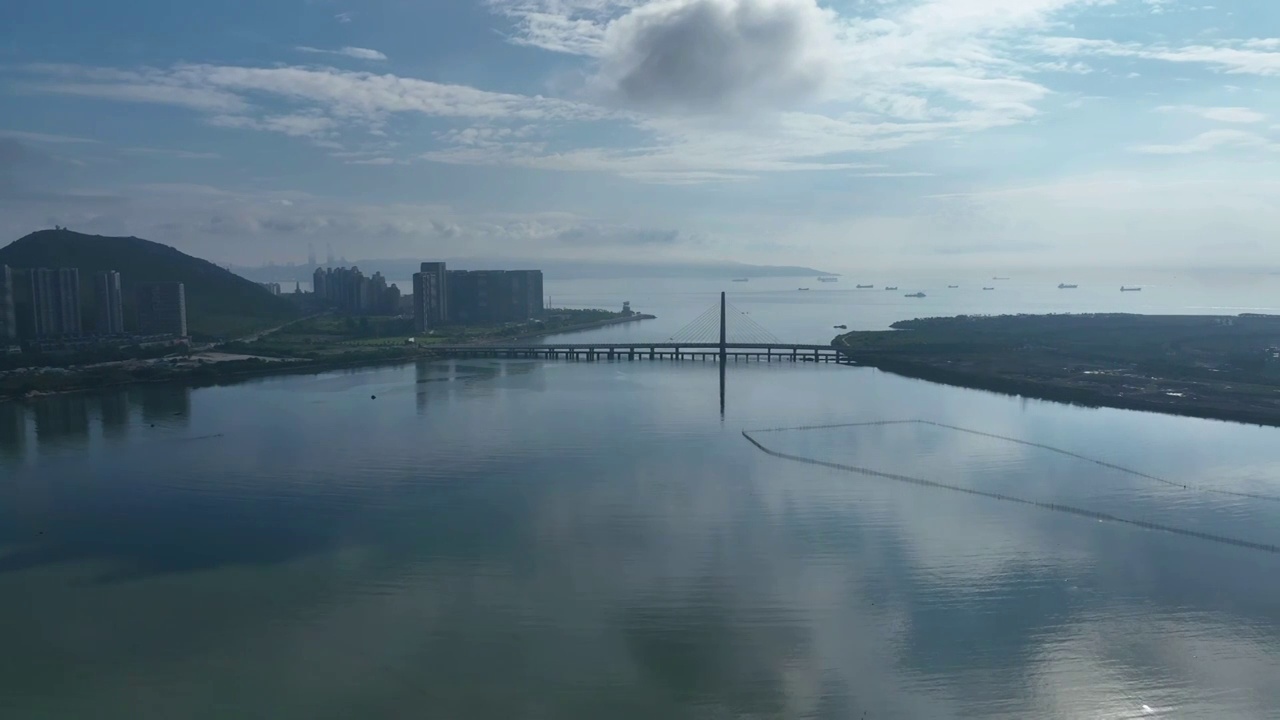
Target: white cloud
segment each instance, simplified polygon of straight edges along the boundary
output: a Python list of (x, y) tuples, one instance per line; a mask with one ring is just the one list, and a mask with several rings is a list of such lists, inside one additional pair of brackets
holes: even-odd
[(378, 51), (366, 48), (352, 47), (344, 47), (337, 50), (328, 50), (306, 46), (297, 46), (295, 49), (301, 52), (317, 54), (339, 55), (356, 59), (372, 61), (387, 61), (388, 57), (384, 54)]
[(42, 133), (11, 130), (0, 130), (0, 138), (5, 138), (30, 142), (62, 144), (96, 143), (96, 140), (81, 137)]
[(26, 70), (43, 79), (28, 86), (31, 91), (74, 94), (118, 100), (183, 106), (229, 116), (252, 115), (257, 97), (299, 105), (342, 122), (378, 123), (391, 113), (413, 113), (438, 117), (459, 118), (480, 117), (506, 119), (554, 121), (595, 120), (617, 115), (587, 104), (544, 97), (489, 92), (461, 85), (452, 85), (387, 74), (344, 71), (333, 68), (285, 67), (262, 68), (198, 64), (185, 64), (163, 69), (150, 68), (134, 71), (66, 65), (30, 65)]
[(1202, 133), (1182, 143), (1172, 144), (1151, 144), (1137, 146), (1131, 149), (1137, 152), (1151, 154), (1179, 155), (1208, 152), (1228, 148), (1253, 148), (1271, 150), (1280, 150), (1280, 144), (1273, 143), (1263, 136), (1253, 133), (1237, 130), (1214, 130)]
[(1258, 123), (1266, 120), (1267, 116), (1257, 111), (1243, 107), (1209, 107), (1189, 105), (1166, 105), (1155, 108), (1160, 112), (1182, 112), (1197, 115), (1206, 119), (1218, 122), (1245, 124)]
[(170, 157), (178, 159), (190, 159), (194, 160), (219, 159), (221, 155), (211, 152), (201, 152), (176, 149), (145, 147), (128, 147), (121, 150), (123, 154), (132, 155), (166, 157)]
[(221, 115), (210, 118), (210, 123), (216, 126), (232, 128), (263, 130), (281, 133), (293, 137), (322, 138), (331, 135), (338, 125), (337, 121), (332, 118), (315, 114), (292, 114), (260, 117)]
[(1199, 44), (1182, 46), (1144, 45), (1137, 43), (1123, 43), (1110, 40), (1069, 37), (1042, 38), (1040, 46), (1046, 53), (1062, 56), (1083, 55), (1097, 55), (1134, 58), (1186, 64), (1201, 64), (1229, 74), (1250, 74), (1264, 76), (1280, 76), (1280, 55), (1271, 39), (1261, 40), (1225, 41), (1216, 45)]
[(835, 13), (820, 8), (813, 0), (659, 0), (636, 8), (607, 24), (595, 83), (625, 105), (657, 111), (750, 111), (762, 105), (788, 107), (814, 96), (834, 72)]

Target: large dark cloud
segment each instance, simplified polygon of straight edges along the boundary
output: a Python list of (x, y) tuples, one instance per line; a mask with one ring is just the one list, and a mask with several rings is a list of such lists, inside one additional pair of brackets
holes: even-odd
[(830, 75), (831, 15), (812, 0), (668, 0), (645, 5), (614, 21), (607, 30), (601, 68), (597, 79), (603, 90), (628, 106), (649, 110), (687, 112), (741, 111), (759, 107), (786, 106), (805, 100), (818, 91)]

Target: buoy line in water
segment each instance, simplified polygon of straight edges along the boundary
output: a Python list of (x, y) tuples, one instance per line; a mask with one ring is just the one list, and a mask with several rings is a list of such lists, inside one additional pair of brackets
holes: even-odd
[(1230, 496), (1272, 502), (1280, 502), (1280, 496), (1222, 489), (1210, 487), (1185, 484), (1125, 467), (1058, 447), (962, 427), (921, 419), (909, 419), (907, 420), (891, 420), (773, 428), (752, 430), (748, 432), (754, 434), (879, 426), (914, 424), (931, 426), (1041, 449), (1088, 462), (1124, 473), (1170, 486), (1191, 491)]
[[(767, 447), (745, 430), (741, 432), (744, 438), (759, 450), (771, 456), (790, 461), (891, 480), (936, 489), (940, 489), (1043, 509), (1105, 522), (1113, 522), (1151, 530), (1273, 554), (1280, 554), (1280, 546), (1268, 543), (1263, 543), (1141, 520), (1121, 517), (1108, 513), (1057, 503), (1044, 502), (1001, 493), (981, 490), (841, 463), (836, 463), (780, 452)], [(917, 421), (882, 421), (874, 424), (903, 424)]]

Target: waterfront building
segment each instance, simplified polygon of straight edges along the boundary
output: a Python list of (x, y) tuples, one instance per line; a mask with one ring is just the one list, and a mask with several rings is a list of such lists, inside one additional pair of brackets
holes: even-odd
[(17, 333), (13, 285), (13, 273), (7, 265), (0, 265), (0, 348), (5, 347), (16, 339)]
[(120, 335), (124, 333), (123, 310), (121, 290), (121, 278), (119, 273), (115, 271), (108, 271), (95, 274), (94, 284), (97, 315), (96, 332), (101, 335)]
[(33, 317), (32, 328), (36, 337), (79, 336), (82, 332), (80, 282), (78, 268), (60, 268), (56, 269), (38, 268), (27, 271), (31, 296), (30, 301)]
[(544, 311), (543, 279), (541, 270), (481, 270), (477, 271), (447, 271), (447, 281), (449, 318), (451, 322), (463, 324), (488, 324), (508, 322), (522, 322), (540, 316)]
[(418, 332), (425, 332), (445, 323), (451, 319), (449, 308), (448, 274), (445, 262), (423, 262), (420, 266), (420, 272), (413, 275), (414, 291), (414, 309), (415, 327)]
[(158, 282), (141, 285), (138, 290), (138, 332), (143, 335), (173, 335), (181, 337), (187, 336), (185, 288), (182, 282)]
[(371, 277), (365, 277), (358, 267), (317, 268), (313, 274), (313, 294), (319, 304), (354, 314), (398, 314), (399, 289), (394, 286), (389, 287), (384, 276), (378, 271)]

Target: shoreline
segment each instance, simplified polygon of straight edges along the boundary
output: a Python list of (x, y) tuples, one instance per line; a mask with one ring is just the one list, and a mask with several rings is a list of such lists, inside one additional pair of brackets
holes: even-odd
[[(331, 360), (292, 360), (257, 356), (221, 363), (229, 367), (219, 370), (217, 364), (173, 371), (156, 377), (132, 377), (110, 382), (79, 384), (48, 390), (34, 390), (18, 393), (0, 394), (0, 402), (18, 402), (56, 395), (78, 393), (143, 384), (178, 383), (193, 387), (212, 387), (250, 378), (306, 374), (317, 374), (336, 370), (391, 366), (424, 360), (439, 361), (448, 358), (431, 350), (430, 344), (419, 347), (395, 346), (395, 354), (383, 356), (388, 350), (365, 352), (363, 357), (348, 358), (340, 355)], [(492, 345), (553, 335), (569, 334), (637, 321), (655, 319), (653, 315), (637, 314), (629, 317), (610, 318), (576, 326), (472, 343), (477, 346)]]
[(1245, 314), (1234, 316), (1190, 316), (1111, 314), (958, 316), (899, 321), (886, 331), (856, 331), (839, 335), (831, 341), (854, 364), (928, 382), (1007, 395), (1094, 408), (1109, 408), (1280, 427), (1280, 350), (1275, 344), (1280, 335), (1280, 318)]
[(1111, 396), (1087, 391), (990, 376), (980, 376), (904, 360), (872, 359), (848, 355), (856, 367), (869, 368), (906, 378), (946, 386), (1092, 409), (1113, 409), (1155, 413), (1163, 415), (1222, 421), (1267, 427), (1280, 427), (1280, 415), (1247, 409), (1234, 410), (1209, 406), (1165, 404), (1134, 398)]

